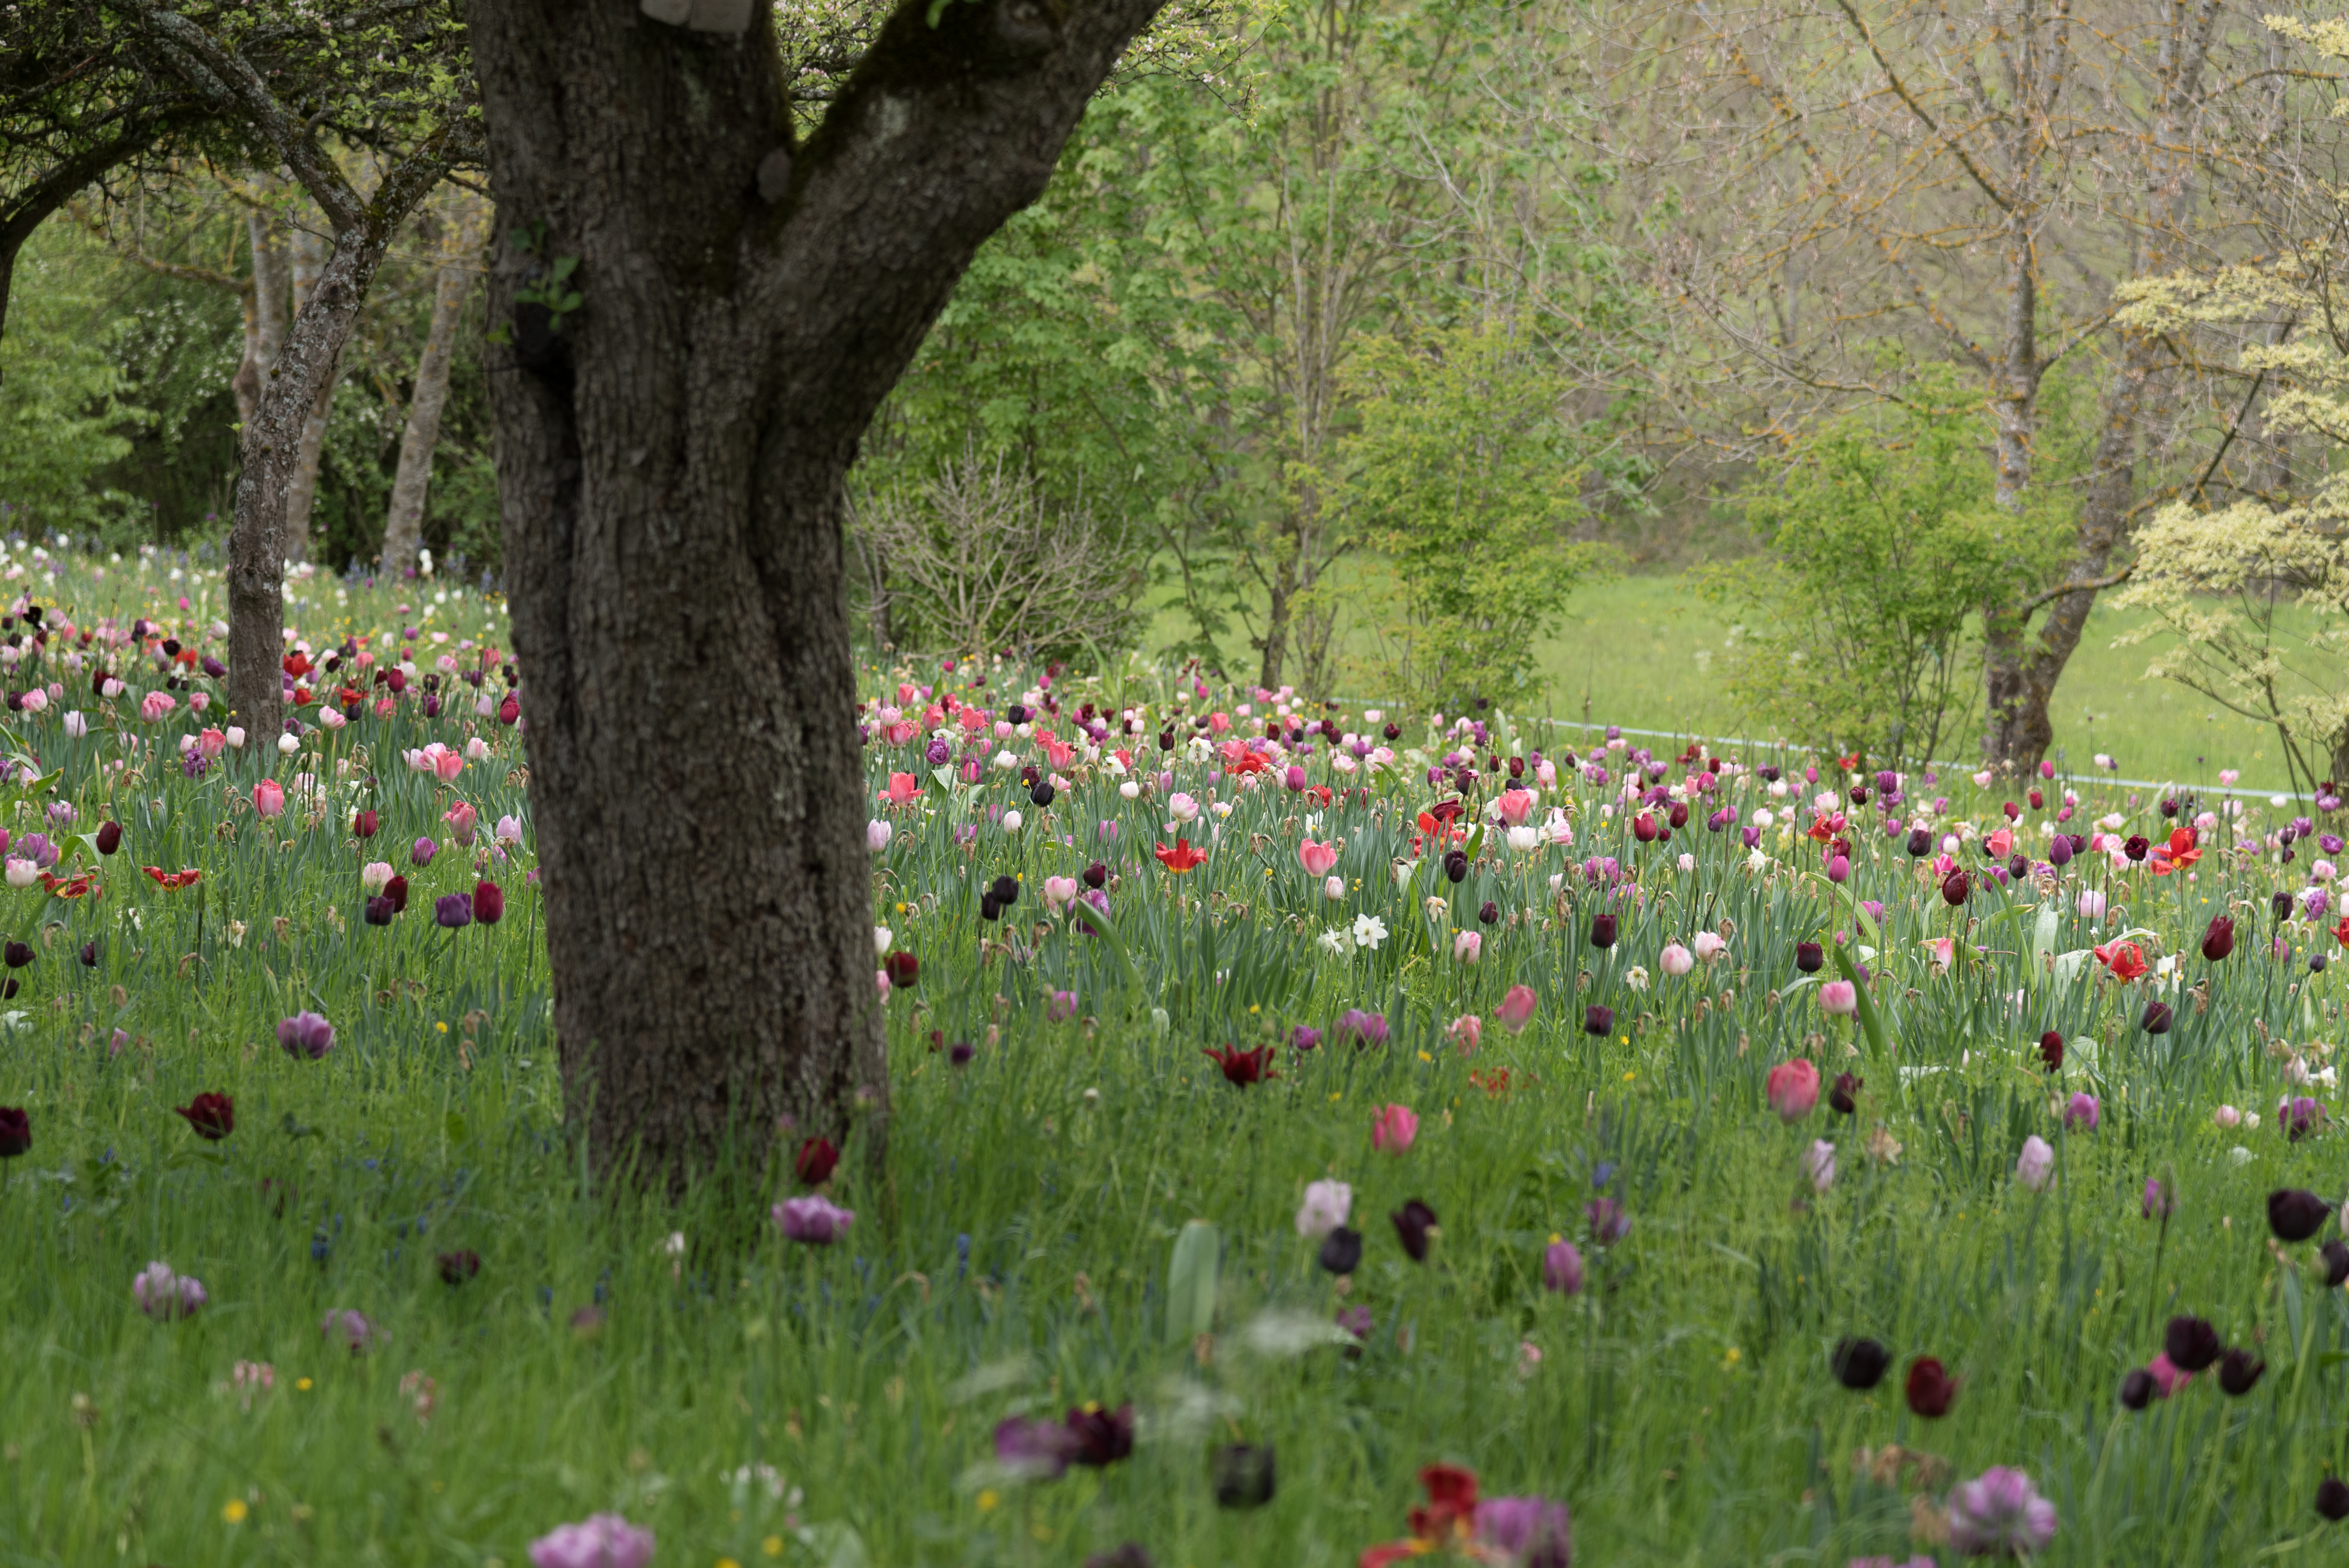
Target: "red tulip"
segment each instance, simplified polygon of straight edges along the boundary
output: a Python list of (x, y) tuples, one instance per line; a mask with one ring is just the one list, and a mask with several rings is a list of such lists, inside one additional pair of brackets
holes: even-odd
[(209, 1141), (216, 1141), (230, 1136), (234, 1127), (233, 1099), (223, 1094), (207, 1092), (195, 1096), (189, 1106), (175, 1108), (175, 1113), (185, 1118), (196, 1135)]
[(1207, 1050), (1203, 1053), (1216, 1062), (1227, 1081), (1241, 1087), (1278, 1077), (1278, 1074), (1268, 1069), (1274, 1055), (1274, 1048), (1268, 1045), (1244, 1052), (1235, 1046), (1227, 1045), (1221, 1050)]
[(820, 1186), (831, 1178), (839, 1161), (839, 1151), (826, 1137), (815, 1137), (805, 1140), (798, 1150), (794, 1163), (795, 1175), (803, 1185), (811, 1187)]
[(1948, 1376), (1941, 1363), (1937, 1358), (1922, 1357), (1911, 1363), (1906, 1379), (1905, 1392), (1908, 1404), (1913, 1412), (1922, 1417), (1936, 1418), (1946, 1414), (1958, 1396), (1961, 1381)]
[(501, 919), (504, 911), (504, 893), (495, 882), (484, 879), (477, 884), (473, 898), (473, 913), (475, 919), (484, 924), (495, 924)]

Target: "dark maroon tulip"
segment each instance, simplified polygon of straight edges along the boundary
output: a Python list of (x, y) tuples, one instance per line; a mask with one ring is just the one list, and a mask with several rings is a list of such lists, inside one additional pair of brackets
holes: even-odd
[(1413, 1199), (1390, 1216), (1403, 1250), (1414, 1262), (1423, 1262), (1428, 1254), (1430, 1240), (1437, 1228), (1437, 1218), (1433, 1209), (1421, 1199)]
[(1584, 1026), (1586, 1033), (1595, 1037), (1603, 1037), (1612, 1033), (1615, 1015), (1610, 1008), (1599, 1004), (1590, 1004), (1586, 1007)]
[(102, 855), (110, 856), (117, 852), (121, 843), (123, 830), (118, 822), (108, 820), (101, 825), (95, 836), (96, 846)]
[(1878, 1386), (1890, 1364), (1890, 1354), (1879, 1342), (1868, 1338), (1846, 1338), (1838, 1342), (1831, 1355), (1830, 1364), (1833, 1374), (1841, 1385), (1856, 1391), (1865, 1391)]
[(1795, 948), (1795, 962), (1797, 970), (1805, 973), (1816, 973), (1824, 967), (1824, 949), (1821, 943), (1811, 941), (1798, 941)]
[(520, 717), (520, 710), (517, 699), (510, 693), (501, 703), (497, 716), (501, 723), (510, 727), (515, 724)]
[(1454, 849), (1447, 852), (1442, 858), (1442, 867), (1445, 876), (1451, 882), (1457, 884), (1464, 880), (1469, 867), (1469, 861), (1464, 850)]
[(0, 1158), (15, 1158), (26, 1153), (31, 1146), (32, 1137), (28, 1114), (23, 1108), (0, 1106)]
[(79, 952), (80, 961), (85, 967), (96, 968), (98, 961), (98, 945), (94, 940), (84, 944)]
[(820, 1186), (831, 1178), (839, 1161), (839, 1151), (827, 1138), (816, 1137), (806, 1139), (798, 1150), (794, 1162), (795, 1174), (803, 1185), (811, 1187)]
[(2349, 1517), (2349, 1485), (2337, 1478), (2327, 1477), (2319, 1485), (2315, 1498), (2315, 1509), (2327, 1521), (2337, 1522)]
[(1477, 917), (1480, 923), (1488, 926), (1497, 923), (1501, 917), (1501, 911), (1496, 901), (1487, 900), (1478, 909)]
[(475, 919), (483, 924), (496, 924), (503, 917), (506, 895), (495, 882), (484, 879), (478, 882), (473, 897), (473, 915)]
[(2051, 1030), (2044, 1033), (2038, 1043), (2039, 1054), (2045, 1070), (2052, 1073), (2059, 1071), (2064, 1059), (2065, 1043), (2060, 1032)]
[(2212, 962), (2221, 961), (2231, 953), (2234, 944), (2234, 922), (2225, 915), (2211, 919), (2201, 945), (2201, 951), (2206, 960)]
[(386, 893), (366, 898), (363, 914), (366, 923), (378, 926), (388, 926), (397, 912), (397, 906), (394, 899)]
[(1689, 809), (1685, 803), (1676, 801), (1671, 806), (1668, 814), (1668, 821), (1671, 827), (1676, 830), (1685, 827), (1689, 819)]
[(2142, 1026), (2146, 1033), (2157, 1035), (2167, 1033), (2171, 1025), (2174, 1014), (2171, 1008), (2166, 1003), (2157, 1001), (2148, 1003), (2143, 1015)]
[(2320, 1252), (2324, 1262), (2327, 1289), (2337, 1288), (2349, 1280), (2349, 1244), (2334, 1238), (2321, 1244)]
[(1604, 950), (1612, 947), (1618, 937), (1618, 919), (1612, 912), (1601, 912), (1593, 916), (1590, 925), (1589, 942), (1591, 947)]
[(1921, 1357), (1910, 1364), (1905, 1381), (1906, 1400), (1911, 1410), (1921, 1417), (1937, 1418), (1946, 1414), (1957, 1397), (1961, 1383), (1948, 1376), (1938, 1358)]
[(2227, 1350), (2220, 1363), (2219, 1379), (2222, 1390), (2230, 1396), (2239, 1397), (2248, 1393), (2256, 1385), (2265, 1369), (2264, 1361), (2249, 1351), (2236, 1348)]
[(920, 965), (916, 955), (907, 950), (898, 950), (888, 953), (884, 961), (884, 967), (893, 988), (910, 988), (917, 983)]
[(1069, 1410), (1064, 1424), (1073, 1441), (1071, 1458), (1076, 1464), (1092, 1468), (1103, 1468), (1132, 1454), (1134, 1441), (1134, 1414), (1130, 1403), (1111, 1412), (1095, 1404)]
[(1350, 1275), (1359, 1265), (1362, 1251), (1363, 1240), (1360, 1232), (1340, 1225), (1330, 1231), (1319, 1251), (1317, 1262), (1324, 1271), (1336, 1275)]
[(404, 876), (394, 875), (386, 885), (380, 896), (389, 900), (392, 913), (404, 913), (409, 885)]
[(2306, 1241), (2322, 1230), (2330, 1213), (2329, 1206), (2314, 1193), (2304, 1189), (2278, 1189), (2268, 1195), (2267, 1209), (2271, 1230), (2279, 1240), (2290, 1243)]
[(1837, 1075), (1827, 1096), (1831, 1110), (1841, 1115), (1849, 1116), (1856, 1113), (1857, 1095), (1865, 1084), (1863, 1079), (1847, 1071)]
[(25, 967), (33, 961), (35, 955), (34, 950), (28, 943), (11, 940), (0, 944), (0, 961), (5, 961), (7, 968), (16, 969)]
[(1947, 904), (1953, 908), (1964, 905), (1970, 897), (1971, 884), (1966, 873), (1961, 870), (1952, 872), (1941, 884), (1941, 895)]
[(478, 1253), (469, 1249), (439, 1253), (436, 1261), (439, 1275), (445, 1283), (454, 1286), (465, 1283), (478, 1275), (481, 1267), (481, 1261)]
[(2158, 1385), (2152, 1374), (2146, 1367), (2134, 1368), (2124, 1376), (2119, 1394), (2120, 1403), (2130, 1411), (2140, 1411), (2146, 1409), (2158, 1391)]
[(2172, 1365), (2183, 1371), (2196, 1373), (2205, 1370), (2218, 1360), (2221, 1353), (2222, 1344), (2215, 1329), (2208, 1321), (2196, 1317), (2179, 1315), (2168, 1320), (2165, 1332), (2164, 1351)]
[(1109, 873), (1105, 864), (1097, 861), (1091, 864), (1082, 874), (1082, 879), (1089, 888), (1098, 890), (1105, 887)]
[(379, 819), (378, 813), (371, 808), (356, 813), (353, 821), (353, 832), (356, 836), (364, 839), (373, 837), (378, 830)]
[(2148, 840), (2142, 834), (2129, 836), (2124, 846), (2124, 852), (2127, 858), (2135, 862), (2141, 862), (2146, 859), (2149, 849)]
[(1906, 851), (1911, 857), (1921, 858), (1930, 852), (1932, 841), (1929, 829), (1919, 827), (1911, 830), (1905, 843)]
[(1233, 1443), (1217, 1449), (1211, 1456), (1211, 1480), (1217, 1506), (1228, 1509), (1254, 1509), (1271, 1501), (1275, 1492), (1275, 1455), (1272, 1444)]
[(209, 1141), (218, 1141), (229, 1136), (234, 1128), (234, 1109), (233, 1098), (223, 1094), (208, 1092), (196, 1095), (188, 1106), (173, 1109), (185, 1119), (197, 1136)]

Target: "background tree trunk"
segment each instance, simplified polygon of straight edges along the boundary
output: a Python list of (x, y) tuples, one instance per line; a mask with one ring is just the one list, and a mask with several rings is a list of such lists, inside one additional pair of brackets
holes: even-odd
[[(249, 424), (256, 418), (266, 380), (284, 343), (288, 315), (288, 282), (286, 256), (276, 214), (264, 204), (257, 204), (246, 213), (252, 265), (245, 316), (243, 357), (232, 381), (242, 423)], [(262, 185), (264, 199), (274, 182), (264, 176)]]
[[(842, 531), (842, 483), (862, 433), (983, 239), (1040, 192), (1085, 102), (1159, 0), (1087, 0), (1061, 11), (1029, 0), (904, 6), (893, 16), (808, 144), (796, 148), (766, 8), (647, 4), (714, 30), (654, 22), (628, 0), (481, 0), (470, 16), (498, 216), (490, 316), (512, 338), (490, 367), (510, 596), (523, 687), (565, 1096), (586, 1121), (591, 1158), (607, 1169), (636, 1152), (641, 1179), (675, 1188), (737, 1138), (762, 1140), (785, 1112), (809, 1130), (837, 1130), (853, 1091), (886, 1106)], [(515, 296), (567, 257), (581, 304), (559, 314)]]
[[(315, 501), (323, 445), (339, 372), (340, 347), (338, 343), (298, 437), (296, 453), (288, 481), (283, 540), (288, 561), (298, 563), (308, 559), (309, 522)], [(291, 244), (290, 278), (294, 315), (299, 316), (316, 284), (326, 255), (326, 240), (309, 227), (296, 225)]]
[(451, 255), (439, 270), (432, 317), (417, 369), (390, 500), (380, 564), (383, 573), (396, 580), (413, 565), (420, 541), (420, 528), (442, 411), (448, 393), (454, 341), (465, 298), (474, 279), (471, 262)]

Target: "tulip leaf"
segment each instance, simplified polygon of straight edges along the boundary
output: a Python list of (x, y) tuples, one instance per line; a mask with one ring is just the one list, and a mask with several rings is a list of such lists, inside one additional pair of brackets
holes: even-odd
[(2034, 989), (2044, 986), (2048, 977), (2049, 965), (2054, 956), (2059, 934), (2060, 918), (2054, 907), (2051, 904), (2041, 908), (2034, 922), (2029, 973)]
[(801, 1527), (796, 1533), (797, 1542), (811, 1553), (818, 1568), (868, 1568), (870, 1559), (860, 1535), (851, 1525), (840, 1521)]
[(1820, 876), (1817, 879), (1825, 883), (1839, 898), (1847, 910), (1851, 915), (1862, 934), (1871, 945), (1880, 947), (1884, 945), (1884, 939), (1877, 922), (1857, 902), (1848, 887), (1834, 883)]
[(1170, 1259), (1166, 1301), (1166, 1342), (1171, 1345), (1189, 1345), (1197, 1335), (1212, 1332), (1219, 1278), (1219, 1230), (1210, 1221), (1195, 1219), (1187, 1221), (1174, 1241)]
[(1866, 985), (1862, 983), (1854, 961), (1845, 947), (1838, 945), (1833, 949), (1835, 961), (1843, 975), (1853, 983), (1858, 1019), (1875, 1051), (1881, 1056), (1889, 1054), (1881, 1022)]
[(1106, 942), (1124, 971), (1132, 995), (1139, 995), (1143, 990), (1143, 983), (1138, 971), (1125, 945), (1107, 915), (1079, 898), (1069, 906), (1071, 919), (1081, 922), (1097, 938)]

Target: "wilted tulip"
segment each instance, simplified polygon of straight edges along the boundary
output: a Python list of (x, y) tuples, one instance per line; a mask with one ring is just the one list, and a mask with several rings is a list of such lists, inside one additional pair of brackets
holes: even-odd
[(1877, 1386), (1890, 1365), (1889, 1353), (1884, 1345), (1870, 1337), (1840, 1339), (1831, 1354), (1830, 1367), (1837, 1381), (1854, 1391), (1866, 1391)]
[(1390, 1217), (1404, 1251), (1415, 1262), (1425, 1262), (1431, 1238), (1437, 1231), (1437, 1217), (1432, 1208), (1421, 1199), (1412, 1199)]

